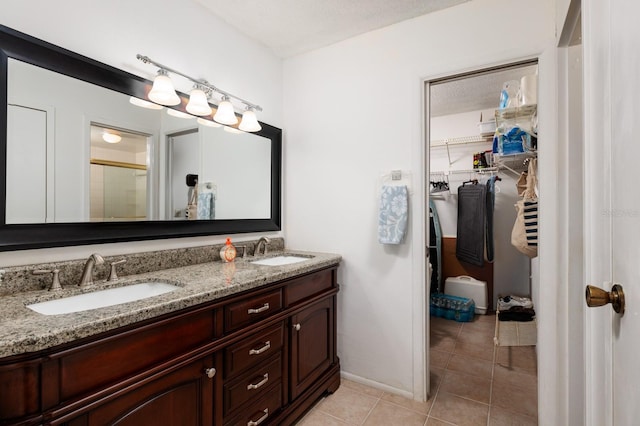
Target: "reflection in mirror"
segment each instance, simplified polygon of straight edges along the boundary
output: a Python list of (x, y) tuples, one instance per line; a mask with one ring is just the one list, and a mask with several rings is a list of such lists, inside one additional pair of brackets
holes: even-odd
[[(220, 128), (210, 128), (212, 117), (186, 120), (168, 116), (169, 109), (156, 105), (151, 109), (132, 104), (131, 99), (147, 99), (152, 86), (151, 81), (0, 25), (0, 83), (8, 83), (7, 90), (0, 90), (0, 163), (5, 166), (0, 174), (0, 251), (143, 240), (231, 234), (281, 230), (281, 170), (282, 130), (263, 122), (259, 131), (252, 134), (232, 134)], [(137, 177), (136, 197), (138, 208), (123, 212), (118, 205), (111, 210), (109, 190), (103, 186), (101, 196), (92, 199), (92, 172), (91, 125), (146, 137), (146, 178)], [(190, 201), (186, 174), (196, 175), (211, 192), (208, 219), (185, 220)], [(178, 172), (175, 142), (169, 141), (187, 133), (196, 133), (196, 144), (188, 150), (196, 153), (189, 166)], [(170, 110), (185, 112), (189, 96), (180, 92), (181, 103)], [(111, 171), (108, 164), (102, 174), (103, 181)], [(142, 164), (139, 160), (125, 163)]]
[(147, 141), (151, 135), (142, 135), (111, 127), (106, 127), (96, 124), (91, 124), (90, 185), (90, 217), (92, 222), (109, 221), (120, 221), (147, 220), (147, 188), (149, 188), (147, 162)]
[[(167, 113), (173, 109), (153, 109), (132, 105), (129, 96), (20, 61), (8, 58), (8, 110), (6, 224), (61, 222), (143, 221), (152, 220), (186, 220), (190, 204), (195, 213), (188, 218), (201, 220), (240, 219), (268, 219), (271, 215), (271, 139), (256, 134), (241, 132), (235, 134), (197, 122), (188, 114), (186, 119)], [(187, 186), (186, 174), (199, 175), (197, 186)], [(104, 134), (118, 136), (122, 139), (116, 143), (106, 143)]]

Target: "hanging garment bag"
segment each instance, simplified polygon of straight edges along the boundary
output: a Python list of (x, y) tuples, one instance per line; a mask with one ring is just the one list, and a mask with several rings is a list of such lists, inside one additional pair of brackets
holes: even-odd
[(485, 228), (486, 194), (486, 185), (468, 184), (466, 183), (458, 188), (458, 208), (457, 225), (456, 256), (459, 260), (479, 266), (484, 266)]
[(537, 182), (536, 170), (537, 166), (536, 160), (532, 159), (529, 163), (529, 167), (526, 180), (526, 188), (523, 193), (523, 199), (516, 202), (516, 220), (512, 231), (511, 242), (514, 247), (524, 254), (532, 258), (537, 256), (538, 252), (538, 201), (535, 189)]

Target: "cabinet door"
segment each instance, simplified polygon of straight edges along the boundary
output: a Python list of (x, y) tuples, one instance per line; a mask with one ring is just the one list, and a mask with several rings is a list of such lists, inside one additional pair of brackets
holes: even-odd
[(138, 426), (176, 425), (183, 426), (213, 425), (214, 389), (214, 381), (220, 379), (215, 376), (211, 378), (207, 375), (207, 370), (213, 367), (213, 356), (208, 356), (110, 400), (68, 424), (101, 425)]
[(321, 301), (311, 306), (291, 317), (291, 398), (294, 399), (300, 394), (334, 363), (335, 351), (334, 304), (335, 297), (333, 297)]

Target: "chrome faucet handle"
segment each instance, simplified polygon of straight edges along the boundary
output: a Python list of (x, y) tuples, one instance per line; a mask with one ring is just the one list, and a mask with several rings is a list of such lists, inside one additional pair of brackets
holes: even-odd
[(42, 275), (51, 273), (52, 275), (52, 283), (50, 287), (47, 289), (50, 291), (62, 290), (62, 288), (61, 284), (59, 280), (59, 269), (55, 269), (51, 270), (33, 270), (32, 273), (34, 275)]
[(119, 279), (118, 274), (117, 276), (116, 266), (121, 264), (126, 263), (127, 259), (121, 259), (121, 260), (113, 262), (110, 265), (110, 272), (107, 281), (115, 281)]

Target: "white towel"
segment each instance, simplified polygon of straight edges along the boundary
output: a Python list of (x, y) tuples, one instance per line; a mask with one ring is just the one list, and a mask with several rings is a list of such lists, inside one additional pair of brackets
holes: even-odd
[(379, 210), (378, 231), (378, 241), (382, 244), (400, 244), (404, 237), (406, 230), (408, 219), (408, 188), (404, 185), (398, 186), (384, 185), (381, 190)]

